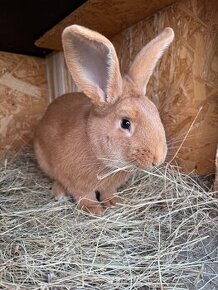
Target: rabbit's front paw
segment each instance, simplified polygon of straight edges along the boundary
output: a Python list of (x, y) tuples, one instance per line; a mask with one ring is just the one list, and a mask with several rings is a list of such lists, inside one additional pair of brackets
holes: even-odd
[(55, 180), (52, 187), (52, 191), (55, 198), (55, 200), (59, 200), (63, 198), (64, 197), (66, 192), (64, 188), (59, 182)]
[(82, 199), (78, 202), (78, 207), (83, 210), (93, 215), (97, 216), (101, 216), (103, 212), (103, 209), (101, 205), (98, 201), (91, 200), (89, 199), (84, 198)]
[(109, 207), (117, 205), (117, 203), (120, 203), (121, 202), (121, 198), (118, 196), (114, 194), (102, 194), (102, 197), (101, 202), (104, 208), (105, 207)]

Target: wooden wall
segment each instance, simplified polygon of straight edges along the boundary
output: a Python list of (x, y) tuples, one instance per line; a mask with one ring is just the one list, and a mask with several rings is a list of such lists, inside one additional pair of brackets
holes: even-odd
[(118, 52), (118, 56), (121, 61), (121, 71), (125, 73), (136, 54), (145, 44), (162, 30), (165, 26), (171, 26), (175, 32), (175, 41), (167, 53), (162, 60), (159, 67), (150, 81), (147, 94), (159, 106), (161, 114), (167, 133), (168, 138), (175, 147), (173, 151), (177, 150), (179, 145), (178, 140), (182, 140), (197, 115), (199, 115), (193, 126), (176, 159), (177, 163), (187, 172), (195, 172), (201, 174), (211, 173), (215, 171), (215, 162), (216, 147), (218, 139), (218, 0), (182, 0), (127, 29), (112, 39)]
[(0, 52), (0, 158), (9, 150), (17, 150), (32, 139), (33, 134), (36, 124), (41, 117), (47, 106), (48, 102), (48, 96), (46, 72), (45, 60), (40, 58), (20, 55), (2, 52)]

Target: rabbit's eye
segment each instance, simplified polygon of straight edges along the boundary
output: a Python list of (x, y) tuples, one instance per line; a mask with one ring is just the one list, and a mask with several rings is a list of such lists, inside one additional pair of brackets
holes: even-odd
[(131, 123), (127, 118), (126, 120), (125, 118), (121, 120), (121, 127), (122, 129), (129, 130), (129, 132), (131, 127)]

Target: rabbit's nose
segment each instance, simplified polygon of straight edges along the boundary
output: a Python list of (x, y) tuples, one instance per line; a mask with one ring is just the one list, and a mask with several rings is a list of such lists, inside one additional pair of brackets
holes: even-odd
[(152, 163), (152, 166), (158, 166), (162, 163), (163, 163), (164, 160), (158, 160), (155, 156), (154, 159)]
[(165, 158), (161, 158), (161, 159), (154, 157), (154, 159), (152, 163), (152, 166), (158, 166), (162, 164), (164, 162)]
[(152, 165), (155, 166), (161, 165), (165, 160), (167, 152), (167, 148), (165, 145), (163, 148), (157, 151), (153, 159)]

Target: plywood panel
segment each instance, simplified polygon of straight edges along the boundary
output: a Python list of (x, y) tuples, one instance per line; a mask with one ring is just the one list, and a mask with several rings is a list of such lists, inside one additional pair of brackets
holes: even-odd
[(27, 143), (31, 140), (36, 124), (44, 112), (48, 104), (48, 96), (45, 61), (44, 59), (8, 53), (0, 52), (0, 158), (9, 150), (18, 150), (23, 145)]
[(79, 24), (87, 27), (97, 31), (104, 34), (105, 36), (110, 37), (116, 34), (122, 30), (132, 25), (166, 6), (171, 4), (177, 0), (154, 0), (150, 1), (140, 0), (129, 1), (125, 0), (89, 0), (73, 12), (67, 17), (42, 36), (39, 40), (36, 41), (36, 45), (40, 47), (48, 48), (56, 50), (62, 50), (61, 36), (63, 29), (68, 26), (74, 24)]
[(175, 32), (175, 42), (164, 57), (149, 84), (148, 91), (148, 95), (160, 108), (162, 118), (167, 132), (168, 140), (172, 140), (170, 145), (175, 148), (172, 151), (176, 152), (180, 143), (178, 141), (183, 139), (201, 108), (202, 108), (197, 119), (192, 127), (191, 131), (178, 154), (175, 160), (186, 172), (193, 172), (201, 174), (207, 174), (215, 171), (215, 156), (218, 137), (218, 21), (218, 4), (217, 0), (185, 0), (177, 3), (144, 20), (124, 31), (112, 39), (116, 47), (121, 64), (121, 68), (123, 73), (127, 72), (128, 67), (138, 51), (151, 39), (166, 26), (171, 26)]

